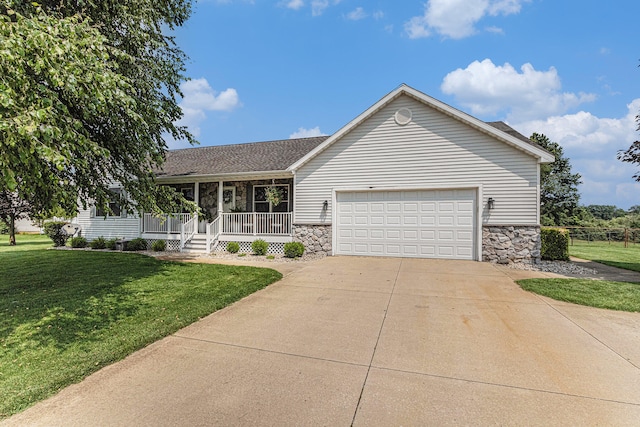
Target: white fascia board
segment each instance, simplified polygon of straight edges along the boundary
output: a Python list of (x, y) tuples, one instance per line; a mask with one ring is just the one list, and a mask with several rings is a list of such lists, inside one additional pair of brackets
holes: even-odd
[(415, 89), (405, 84), (402, 84), (377, 102), (331, 136), (321, 144), (287, 169), (289, 171), (294, 171), (298, 169), (364, 121), (378, 111), (402, 94), (406, 94), (423, 103), (445, 114), (477, 129), (521, 150), (538, 159), (538, 163), (550, 163), (555, 161), (555, 157), (543, 149), (527, 143), (506, 133), (501, 131), (486, 123), (462, 111), (450, 106)]

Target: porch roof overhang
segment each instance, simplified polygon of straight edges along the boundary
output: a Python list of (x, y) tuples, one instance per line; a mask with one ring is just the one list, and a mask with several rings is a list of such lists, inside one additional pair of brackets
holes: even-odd
[(238, 181), (246, 181), (264, 179), (284, 179), (293, 178), (294, 174), (290, 171), (269, 171), (247, 172), (216, 174), (190, 174), (167, 176), (157, 176), (155, 181), (159, 184), (190, 183), (201, 182)]

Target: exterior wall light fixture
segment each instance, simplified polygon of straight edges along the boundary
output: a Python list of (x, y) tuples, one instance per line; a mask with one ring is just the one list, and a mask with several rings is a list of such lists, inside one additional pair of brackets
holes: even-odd
[(494, 209), (495, 205), (495, 200), (491, 197), (488, 198), (487, 206), (489, 210), (490, 210)]

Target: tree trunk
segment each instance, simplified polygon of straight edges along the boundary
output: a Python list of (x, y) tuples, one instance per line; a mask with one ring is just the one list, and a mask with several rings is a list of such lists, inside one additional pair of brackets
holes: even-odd
[(15, 246), (16, 244), (15, 231), (15, 217), (14, 215), (10, 215), (9, 226), (9, 245), (11, 246)]

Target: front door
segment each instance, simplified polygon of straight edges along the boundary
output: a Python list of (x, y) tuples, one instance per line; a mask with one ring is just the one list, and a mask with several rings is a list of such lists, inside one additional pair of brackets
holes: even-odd
[(224, 186), (223, 189), (223, 212), (227, 213), (231, 212), (235, 209), (236, 205), (236, 186)]

